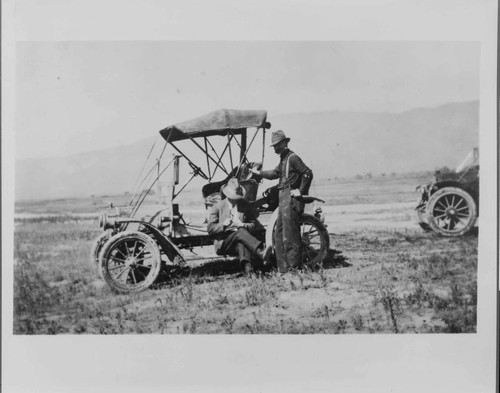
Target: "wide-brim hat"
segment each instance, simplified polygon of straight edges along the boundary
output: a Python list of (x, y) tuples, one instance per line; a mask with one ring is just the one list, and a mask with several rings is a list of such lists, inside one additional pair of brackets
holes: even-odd
[(234, 200), (238, 200), (244, 198), (245, 194), (246, 194), (246, 190), (241, 186), (236, 178), (231, 178), (225, 186), (224, 184), (221, 188), (221, 192), (228, 198)]
[(290, 138), (286, 137), (286, 136), (282, 130), (277, 130), (272, 133), (271, 140), (271, 145), (269, 146), (273, 146), (283, 141), (287, 141), (286, 142), (290, 141)]

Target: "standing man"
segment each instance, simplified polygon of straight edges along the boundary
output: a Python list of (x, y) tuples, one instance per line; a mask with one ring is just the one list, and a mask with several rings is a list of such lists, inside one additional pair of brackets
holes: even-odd
[(221, 191), (227, 198), (220, 201), (211, 208), (207, 228), (210, 235), (218, 235), (219, 238), (214, 241), (215, 250), (218, 255), (238, 255), (241, 264), (246, 274), (253, 271), (252, 260), (256, 257), (261, 260), (265, 259), (263, 244), (262, 240), (265, 234), (265, 230), (261, 223), (257, 220), (259, 214), (257, 210), (251, 206), (244, 198), (245, 194), (245, 189), (241, 186), (236, 178), (231, 178), (226, 185), (222, 186)]
[(304, 205), (300, 197), (308, 194), (313, 175), (311, 169), (306, 166), (298, 155), (288, 149), (288, 143), (291, 138), (287, 138), (281, 129), (272, 133), (271, 144), (274, 148), (276, 154), (280, 155), (280, 163), (275, 169), (266, 171), (260, 171), (252, 168), (252, 172), (262, 177), (270, 180), (279, 178), (279, 209), (276, 223), (275, 238), (275, 246), (278, 268), (279, 272), (283, 273), (302, 266), (302, 247), (300, 229), (300, 218), (304, 211)]

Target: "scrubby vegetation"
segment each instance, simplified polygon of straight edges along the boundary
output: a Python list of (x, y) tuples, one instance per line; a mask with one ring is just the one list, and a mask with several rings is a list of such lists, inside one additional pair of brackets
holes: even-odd
[(183, 274), (162, 276), (152, 289), (136, 295), (115, 295), (101, 279), (88, 259), (92, 241), (99, 233), (94, 222), (54, 221), (18, 223), (15, 234), (14, 303), (14, 334), (168, 334), (275, 334), (444, 333), (468, 333), (476, 331), (477, 288), (477, 238), (474, 234), (455, 240), (416, 230), (383, 230), (355, 231), (332, 235), (331, 240), (332, 249), (323, 267), (316, 271), (299, 271), (281, 276), (272, 271), (259, 271), (251, 276), (243, 276), (236, 265), (230, 262), (216, 262), (196, 267)]

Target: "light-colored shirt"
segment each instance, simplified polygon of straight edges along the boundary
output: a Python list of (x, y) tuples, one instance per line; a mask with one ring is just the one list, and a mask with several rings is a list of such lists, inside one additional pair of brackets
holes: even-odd
[(243, 224), (242, 223), (239, 217), (237, 204), (231, 205), (230, 203), (231, 208), (230, 209), (230, 213), (232, 221), (232, 225), (234, 226), (239, 225)]

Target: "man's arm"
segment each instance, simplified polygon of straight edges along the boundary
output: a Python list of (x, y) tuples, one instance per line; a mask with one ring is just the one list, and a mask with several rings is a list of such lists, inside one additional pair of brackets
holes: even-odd
[(280, 165), (277, 166), (277, 167), (271, 170), (264, 171), (262, 170), (252, 169), (251, 171), (256, 174), (262, 177), (263, 178), (270, 180), (276, 179), (280, 177)]
[(258, 219), (259, 215), (259, 211), (254, 207), (247, 204), (245, 208), (245, 221), (243, 226), (250, 232), (252, 233), (256, 233), (261, 231), (265, 231), (265, 229), (262, 225)]
[(224, 233), (226, 228), (224, 224), (219, 222), (220, 209), (220, 205), (217, 203), (210, 208), (210, 210), (207, 228), (209, 234), (212, 235), (222, 233)]

